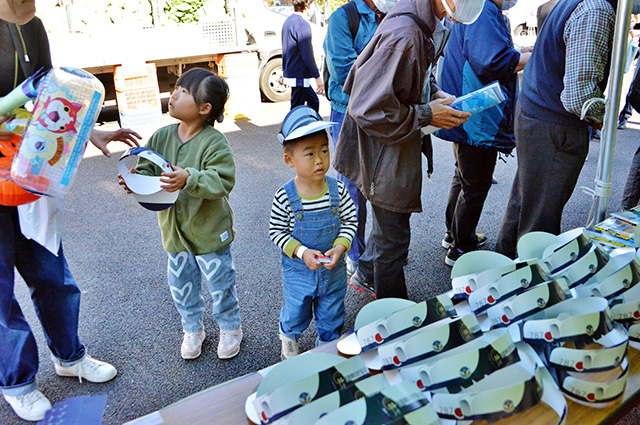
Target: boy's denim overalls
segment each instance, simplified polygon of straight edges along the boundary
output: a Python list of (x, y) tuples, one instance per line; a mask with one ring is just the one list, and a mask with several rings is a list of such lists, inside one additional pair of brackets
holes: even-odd
[[(297, 340), (299, 336), (309, 325), (314, 314), (318, 333), (316, 345), (336, 339), (340, 336), (345, 317), (344, 301), (347, 283), (346, 270), (343, 255), (332, 270), (328, 270), (323, 266), (314, 271), (310, 270), (301, 258), (292, 259), (283, 254), (282, 260), (283, 278), (283, 290), (285, 302), (280, 315), (280, 333), (288, 337)], [(293, 179), (284, 185), (295, 219), (293, 237), (308, 248), (315, 249), (324, 253), (333, 247), (333, 244), (339, 233), (340, 226), (339, 205), (340, 201), (337, 181), (333, 178), (326, 176), (332, 208), (313, 212), (304, 211)]]

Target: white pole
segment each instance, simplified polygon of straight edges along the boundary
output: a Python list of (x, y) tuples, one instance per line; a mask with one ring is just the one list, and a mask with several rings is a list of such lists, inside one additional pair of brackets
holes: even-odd
[(615, 140), (617, 133), (617, 125), (624, 71), (624, 62), (628, 38), (630, 18), (633, 0), (619, 0), (615, 26), (610, 74), (608, 86), (608, 93), (601, 139), (597, 173), (595, 180), (595, 222), (601, 222), (606, 218), (608, 198), (611, 192), (611, 177)]

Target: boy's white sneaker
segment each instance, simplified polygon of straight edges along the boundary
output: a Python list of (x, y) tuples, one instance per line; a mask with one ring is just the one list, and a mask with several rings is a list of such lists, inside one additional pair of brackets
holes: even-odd
[(288, 337), (284, 335), (280, 334), (280, 338), (282, 342), (281, 358), (283, 361), (299, 354), (299, 346), (297, 341)]
[(231, 331), (227, 330), (220, 330), (220, 338), (217, 350), (217, 354), (220, 359), (230, 359), (236, 356), (239, 352), (243, 336), (242, 330), (243, 329), (239, 328)]
[(3, 395), (5, 399), (13, 409), (17, 416), (26, 421), (39, 421), (44, 419), (46, 411), (52, 409), (52, 405), (48, 400), (39, 390), (35, 389), (28, 393), (16, 396)]
[(194, 359), (200, 356), (202, 344), (205, 338), (205, 333), (204, 329), (201, 331), (196, 333), (186, 332), (184, 333), (183, 340), (181, 348), (181, 354), (182, 358), (187, 360)]
[(70, 366), (62, 366), (56, 360), (54, 363), (56, 372), (59, 376), (74, 377), (78, 377), (81, 383), (83, 378), (84, 379), (90, 382), (97, 383), (103, 383), (111, 380), (117, 375), (117, 371), (115, 367), (108, 363), (97, 360), (86, 354), (79, 362), (78, 362)]

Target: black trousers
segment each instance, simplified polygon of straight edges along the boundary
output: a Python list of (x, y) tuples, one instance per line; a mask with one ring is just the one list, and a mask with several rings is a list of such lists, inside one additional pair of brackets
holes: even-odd
[(623, 210), (627, 210), (637, 206), (640, 201), (640, 146), (634, 155), (624, 190), (623, 197), (621, 204)]
[(391, 297), (407, 299), (408, 298), (403, 266), (408, 254), (411, 233), (410, 228), (410, 221), (411, 213), (399, 213), (387, 210), (371, 203), (373, 215), (372, 230), (366, 243), (366, 249), (360, 257), (358, 265), (358, 273), (362, 273), (363, 277), (368, 280), (372, 280), (375, 284), (376, 295), (378, 299)]
[(310, 87), (291, 87), (291, 109), (295, 108), (294, 107), (306, 104), (317, 112), (319, 112), (319, 99), (315, 91)]
[(515, 258), (517, 241), (522, 235), (534, 231), (543, 231), (558, 235), (561, 231), (561, 220), (564, 207), (572, 194), (589, 150), (588, 126), (584, 125), (563, 126), (529, 117), (518, 105), (516, 109), (515, 132), (518, 166), (506, 212), (502, 224), (495, 250), (511, 258)]
[(484, 203), (491, 187), (497, 158), (497, 151), (453, 142), (453, 151), (456, 162), (456, 169), (452, 180), (446, 212), (446, 229), (451, 232), (454, 242), (454, 246), (464, 251), (474, 250), (477, 246), (476, 228), (481, 215)]

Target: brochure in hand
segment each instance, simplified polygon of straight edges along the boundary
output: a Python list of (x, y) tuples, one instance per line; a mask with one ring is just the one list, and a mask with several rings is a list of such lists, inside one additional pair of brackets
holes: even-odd
[[(505, 101), (506, 97), (502, 91), (498, 82), (498, 80), (475, 91), (462, 96), (455, 99), (449, 106), (455, 109), (476, 114)], [(429, 126), (422, 129), (422, 134), (429, 134), (440, 129), (440, 128), (433, 126)]]

